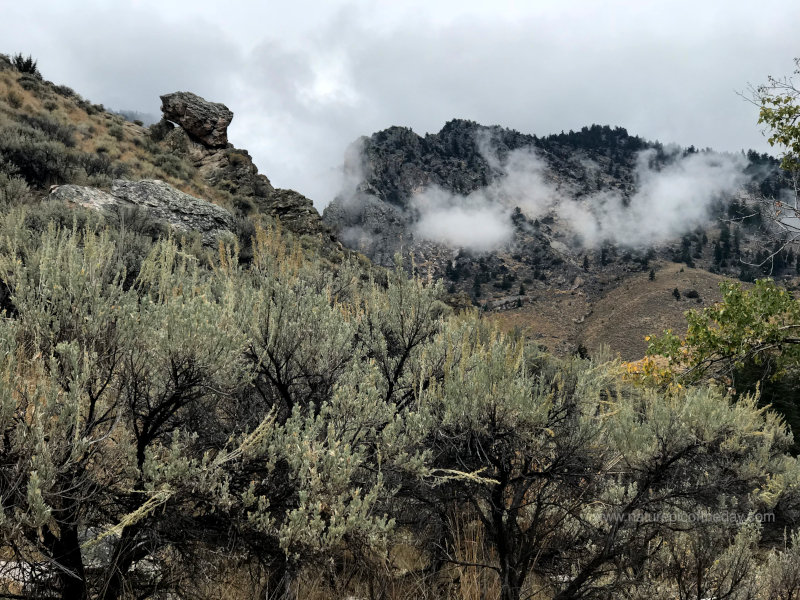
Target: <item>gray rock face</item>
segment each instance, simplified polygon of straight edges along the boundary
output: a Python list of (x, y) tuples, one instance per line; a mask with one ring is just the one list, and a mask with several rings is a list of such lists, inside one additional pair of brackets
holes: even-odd
[(351, 160), (360, 160), (364, 178), (362, 190), (384, 201), (405, 208), (409, 199), (418, 191), (433, 184), (456, 194), (467, 194), (489, 184), (499, 173), (485, 157), (482, 145), (491, 146), (498, 159), (502, 159), (512, 150), (535, 145), (536, 138), (496, 126), (483, 126), (471, 121), (457, 119), (447, 122), (439, 133), (419, 136), (410, 129), (394, 126), (359, 140), (360, 152), (352, 153)]
[(234, 219), (230, 212), (217, 205), (182, 192), (160, 180), (146, 180), (138, 181), (114, 180), (110, 194), (94, 188), (72, 185), (62, 185), (51, 191), (50, 198), (106, 212), (111, 212), (123, 207), (138, 207), (144, 210), (153, 218), (169, 225), (181, 232), (197, 231), (201, 236), (204, 245), (209, 246), (216, 244), (220, 236), (231, 233), (234, 227)]
[(287, 189), (275, 189), (265, 204), (265, 208), (270, 214), (279, 219), (286, 225), (288, 229), (300, 235), (309, 234), (316, 234), (326, 232), (319, 215), (313, 205), (312, 201), (296, 191)]
[(191, 92), (176, 92), (160, 96), (162, 103), (161, 109), (165, 118), (178, 124), (193, 138), (211, 148), (220, 148), (228, 145), (227, 129), (233, 118), (233, 113), (224, 104), (209, 102)]
[(119, 200), (110, 194), (99, 189), (70, 184), (65, 185), (53, 186), (50, 192), (50, 199), (78, 205), (87, 208), (100, 211), (111, 210), (119, 204)]
[(498, 157), (502, 157), (512, 150), (532, 145), (536, 138), (498, 127), (486, 127), (470, 121), (454, 120), (447, 123), (439, 133), (420, 136), (406, 127), (392, 127), (360, 139), (347, 152), (344, 171), (360, 173), (362, 178), (355, 191), (338, 196), (324, 209), (323, 220), (334, 230), (345, 246), (362, 252), (375, 262), (384, 266), (393, 266), (395, 254), (413, 252), (419, 261), (423, 256), (442, 264), (452, 255), (453, 249), (414, 238), (413, 227), (418, 216), (410, 201), (417, 192), (433, 185), (457, 194), (466, 195), (489, 184), (498, 174), (481, 151), (479, 139), (492, 139), (492, 146)]
[(394, 255), (403, 248), (410, 248), (415, 243), (410, 232), (412, 224), (409, 215), (401, 208), (387, 202), (382, 202), (370, 194), (359, 194), (353, 198), (341, 198), (324, 209), (324, 221), (336, 227), (338, 236), (344, 246), (358, 251), (364, 254), (377, 264), (390, 267), (394, 264)]

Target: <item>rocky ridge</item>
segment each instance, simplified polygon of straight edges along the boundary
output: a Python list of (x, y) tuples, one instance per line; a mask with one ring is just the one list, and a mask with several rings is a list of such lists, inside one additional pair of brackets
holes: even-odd
[(208, 184), (230, 196), (237, 209), (246, 214), (255, 210), (279, 219), (286, 228), (299, 236), (313, 236), (330, 251), (341, 252), (341, 245), (315, 209), (311, 200), (294, 190), (276, 189), (265, 175), (260, 173), (246, 150), (236, 148), (227, 142), (227, 127), (234, 115), (224, 105), (207, 101), (191, 93), (178, 92), (162, 96), (163, 119), (151, 127), (151, 136), (161, 145), (178, 155), (186, 158)]
[[(50, 199), (90, 208), (107, 213), (119, 213), (121, 209), (136, 208), (145, 212), (155, 221), (182, 232), (197, 231), (206, 247), (214, 245), (221, 236), (237, 230), (237, 225), (248, 217), (262, 214), (280, 221), (284, 230), (304, 239), (304, 245), (314, 247), (326, 256), (338, 259), (346, 252), (315, 209), (311, 200), (292, 190), (276, 189), (265, 174), (260, 173), (248, 152), (229, 143), (227, 129), (234, 115), (224, 104), (209, 101), (189, 92), (176, 92), (161, 96), (163, 119), (146, 129), (141, 123), (127, 122), (82, 99), (69, 89), (41, 81), (29, 89), (51, 102), (54, 97), (64, 104), (67, 111), (85, 111), (95, 130), (107, 127), (115, 139), (112, 149), (87, 137), (85, 159), (94, 171), (96, 164), (108, 173), (109, 177), (92, 177), (77, 171), (75, 178), (65, 172), (53, 178), (39, 177), (38, 186), (45, 191), (52, 184)], [(57, 124), (47, 117), (38, 118), (34, 124), (63, 133), (64, 139), (74, 136), (75, 128), (64, 122)], [(15, 70), (6, 57), (0, 54), (0, 70)], [(134, 157), (127, 162), (112, 162), (111, 152), (118, 156)], [(28, 115), (21, 115), (22, 120), (32, 121)], [(26, 74), (17, 77), (24, 84)]]
[[(514, 218), (514, 240), (501, 251), (475, 256), (463, 250), (415, 238), (412, 227), (419, 216), (410, 200), (417, 193), (432, 186), (464, 196), (488, 186), (504, 174), (502, 165), (512, 151), (532, 148), (548, 167), (545, 177), (549, 185), (577, 196), (601, 186), (628, 194), (633, 186), (634, 153), (648, 146), (643, 140), (630, 136), (623, 130), (609, 130), (609, 137), (614, 137), (613, 152), (606, 156), (579, 148), (564, 149), (563, 145), (497, 126), (486, 127), (468, 120), (452, 120), (437, 133), (420, 136), (408, 128), (393, 127), (358, 140), (349, 153), (345, 168), (360, 182), (353, 190), (337, 197), (324, 211), (323, 218), (334, 230), (345, 245), (363, 252), (378, 264), (391, 265), (396, 253), (412, 254), (423, 271), (430, 271), (437, 277), (480, 270), (497, 273), (500, 278), (512, 272), (529, 271), (531, 281), (538, 281), (543, 273), (555, 272), (553, 283), (569, 288), (583, 271), (582, 253), (571, 252), (565, 236), (552, 216), (533, 221), (518, 213)], [(600, 175), (586, 185), (588, 160), (594, 161)], [(519, 260), (503, 260), (500, 255), (519, 256)], [(504, 265), (509, 262), (527, 264), (521, 265)], [(462, 285), (463, 292), (471, 291)]]

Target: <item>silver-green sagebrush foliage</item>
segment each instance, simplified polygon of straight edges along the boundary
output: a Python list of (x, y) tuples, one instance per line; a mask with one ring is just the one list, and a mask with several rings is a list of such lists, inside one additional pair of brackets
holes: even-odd
[(44, 226), (24, 209), (12, 209), (0, 224), (0, 279), (10, 294), (0, 328), (0, 585), (23, 597), (100, 598), (161, 597), (168, 592), (195, 598), (221, 569), (234, 563), (249, 574), (253, 595), (295, 598), (298, 578), (310, 568), (335, 579), (347, 559), (375, 566), (371, 578), (394, 578), (392, 546), (411, 537), (429, 575), (461, 561), (450, 525), (454, 512), (483, 529), (482, 562), (471, 565), (496, 574), (504, 600), (543, 594), (556, 598), (675, 597), (790, 597), (798, 579), (795, 538), (782, 550), (762, 551), (758, 541), (771, 530), (754, 516), (772, 511), (791, 525), (798, 478), (796, 460), (784, 453), (792, 440), (780, 419), (747, 397), (736, 402), (703, 385), (665, 390), (626, 383), (613, 360), (559, 360), (541, 353), (474, 314), (451, 315), (441, 300), (442, 286), (394, 272), (365, 274), (355, 265), (323, 266), (277, 229), (256, 228), (251, 261), (240, 262), (236, 248), (222, 245), (216, 256), (200, 255), (170, 237), (136, 245), (146, 250), (133, 261), (122, 248), (131, 241), (99, 222)]

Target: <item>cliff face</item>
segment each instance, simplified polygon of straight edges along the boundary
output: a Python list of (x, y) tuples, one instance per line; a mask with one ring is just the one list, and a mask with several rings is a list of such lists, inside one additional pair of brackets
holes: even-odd
[[(491, 151), (501, 160), (512, 150), (534, 145), (537, 138), (499, 127), (485, 127), (471, 121), (454, 120), (447, 123), (440, 132), (421, 137), (408, 128), (392, 127), (360, 140), (362, 151), (359, 157), (363, 162), (363, 189), (383, 201), (405, 208), (413, 195), (425, 187), (436, 185), (457, 194), (467, 194), (487, 185), (499, 172), (490, 163), (486, 154)], [(357, 165), (347, 165), (351, 170)]]

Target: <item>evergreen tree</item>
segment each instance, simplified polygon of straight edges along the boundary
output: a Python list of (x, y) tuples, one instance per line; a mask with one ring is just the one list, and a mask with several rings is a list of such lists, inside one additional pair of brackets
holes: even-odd
[(731, 234), (729, 224), (725, 221), (721, 227), (720, 234), (720, 243), (722, 251), (722, 261), (729, 259), (731, 256)]

